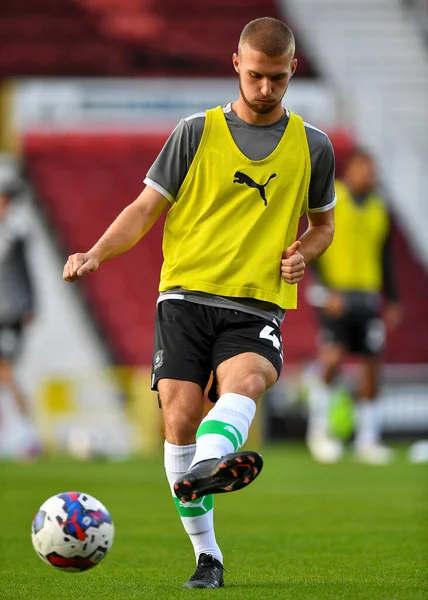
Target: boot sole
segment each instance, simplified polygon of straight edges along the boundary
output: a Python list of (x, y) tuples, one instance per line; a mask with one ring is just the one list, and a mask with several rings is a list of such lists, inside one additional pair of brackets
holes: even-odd
[(183, 503), (195, 500), (206, 495), (231, 492), (236, 491), (245, 487), (251, 483), (261, 472), (263, 465), (263, 460), (260, 454), (251, 451), (247, 452), (243, 451), (226, 455), (219, 460), (206, 475), (202, 476), (192, 475), (191, 471), (185, 474), (182, 479), (178, 479), (174, 485), (174, 490), (175, 494)]

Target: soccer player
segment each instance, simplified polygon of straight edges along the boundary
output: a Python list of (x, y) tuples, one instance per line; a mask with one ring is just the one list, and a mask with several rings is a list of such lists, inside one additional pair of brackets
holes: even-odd
[(39, 450), (36, 433), (31, 417), (30, 405), (14, 376), (14, 366), (20, 351), (22, 340), (22, 336), (27, 325), (33, 320), (35, 309), (35, 295), (27, 258), (28, 232), (25, 225), (13, 209), (13, 201), (19, 193), (18, 186), (6, 182), (0, 188), (0, 388), (6, 389), (10, 394), (25, 424), (29, 441), (28, 447), (23, 450), (22, 458), (33, 454)]
[[(198, 567), (185, 588), (215, 588), (223, 585), (223, 557), (213, 531), (213, 494), (237, 490), (249, 484), (262, 469), (262, 457), (254, 451), (237, 452), (246, 440), (259, 398), (279, 378), (283, 360), (280, 326), (286, 309), (297, 308), (297, 283), (303, 278), (305, 266), (325, 251), (333, 238), (334, 156), (329, 137), (283, 107), (281, 102), (296, 67), (294, 34), (284, 23), (269, 17), (250, 22), (242, 32), (237, 53), (233, 55), (233, 65), (239, 77), (239, 99), (229, 104), (190, 116), (179, 123), (147, 174), (144, 190), (137, 200), (125, 209), (90, 251), (68, 257), (63, 276), (70, 283), (97, 269), (100, 264), (133, 246), (168, 208), (163, 241), (164, 255), (156, 320), (152, 378), (153, 389), (158, 391), (165, 424), (165, 470), (185, 529), (193, 545)], [(204, 392), (212, 371), (215, 378), (208, 395), (215, 405), (203, 420)], [(299, 217), (306, 211), (309, 226), (300, 239), (296, 240)]]
[[(313, 264), (321, 286), (317, 295), (310, 293), (315, 303), (321, 306), (319, 313), (322, 337), (318, 369), (309, 388), (309, 418), (307, 439), (309, 448), (314, 458), (321, 462), (334, 462), (340, 458), (343, 452), (343, 445), (328, 433), (328, 411), (335, 381), (339, 374), (342, 362), (347, 354), (356, 355), (361, 363), (361, 372), (359, 377), (355, 450), (358, 460), (375, 464), (386, 464), (392, 459), (392, 450), (380, 444), (380, 426), (376, 402), (379, 390), (379, 355), (385, 343), (385, 324), (391, 328), (398, 324), (401, 314), (392, 263), (389, 217), (384, 201), (376, 190), (376, 176), (374, 160), (370, 153), (363, 149), (356, 149), (346, 162), (343, 181), (336, 181), (335, 185), (338, 201), (336, 212), (336, 233), (334, 241), (325, 254)], [(381, 300), (382, 288), (386, 294), (386, 305), (382, 321)]]

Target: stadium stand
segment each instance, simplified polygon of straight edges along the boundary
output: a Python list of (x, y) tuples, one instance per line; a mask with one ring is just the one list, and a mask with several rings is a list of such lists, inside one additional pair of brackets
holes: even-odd
[[(126, 0), (28, 0), (3, 0), (0, 5), (0, 38), (3, 42), (0, 57), (0, 78), (10, 76), (219, 76), (232, 76), (231, 55), (236, 49), (236, 41), (243, 26), (251, 19), (266, 15), (280, 17), (275, 0), (206, 0), (202, 3), (197, 0), (190, 0), (184, 3), (178, 0)], [(298, 43), (299, 70), (297, 77), (313, 77), (316, 73)]]
[[(27, 171), (48, 219), (58, 234), (65, 253), (88, 250), (123, 207), (139, 194), (145, 174), (165, 140), (165, 135), (78, 134), (29, 134), (24, 141), (24, 155)], [(83, 281), (82, 286), (105, 335), (119, 363), (133, 365), (151, 362), (153, 321), (161, 261), (162, 222), (158, 222), (148, 235), (131, 251), (104, 265), (96, 275)], [(395, 249), (394, 254), (405, 311), (405, 319), (398, 331), (391, 337), (386, 362), (415, 363), (427, 362), (425, 335), (415, 336), (428, 321), (428, 304), (425, 291), (428, 287), (428, 276), (410, 253), (408, 246), (399, 229), (395, 227), (394, 235)], [(287, 362), (307, 359), (313, 355), (316, 331), (314, 314), (310, 307), (302, 301), (298, 312), (290, 311), (285, 322), (285, 357)], [(339, 169), (353, 142), (347, 131), (329, 132), (337, 154)], [(305, 295), (302, 286), (301, 299)]]

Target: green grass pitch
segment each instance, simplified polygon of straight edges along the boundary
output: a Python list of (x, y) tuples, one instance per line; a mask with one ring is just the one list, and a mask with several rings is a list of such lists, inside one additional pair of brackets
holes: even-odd
[[(161, 456), (120, 463), (81, 463), (59, 458), (32, 464), (0, 463), (0, 599), (5, 600), (134, 599), (173, 600), (205, 598), (212, 595), (226, 599), (355, 600), (420, 600), (428, 598), (428, 480), (426, 466), (407, 464), (403, 450), (394, 466), (373, 467), (356, 464), (350, 460), (331, 466), (320, 466), (312, 462), (303, 448), (298, 446), (277, 446), (264, 449), (265, 464), (263, 473), (248, 489), (216, 498), (216, 532), (225, 557), (225, 588), (220, 590), (185, 590), (180, 587), (194, 571), (194, 559), (190, 543), (183, 531), (165, 480)], [(105, 560), (90, 572), (74, 574), (57, 572), (38, 558), (30, 543), (30, 523), (37, 509), (51, 494), (71, 490), (84, 491), (100, 499), (109, 509), (115, 522), (116, 534), (114, 545)]]

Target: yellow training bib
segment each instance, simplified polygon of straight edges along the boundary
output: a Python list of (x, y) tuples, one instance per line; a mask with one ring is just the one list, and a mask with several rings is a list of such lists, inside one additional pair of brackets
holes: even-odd
[(298, 116), (291, 113), (287, 127), (278, 145), (268, 157), (259, 161), (251, 161), (237, 147), (229, 130), (221, 106), (207, 111), (203, 135), (194, 159), (166, 220), (163, 243), (164, 260), (159, 291), (177, 287), (224, 296), (253, 298), (273, 303), (285, 309), (297, 307), (297, 286), (286, 284), (280, 276), (280, 264), (283, 250), (295, 241), (300, 216), (306, 210), (311, 170), (310, 155), (303, 120)]
[(318, 260), (319, 267), (324, 281), (329, 288), (340, 290), (352, 290), (378, 293), (382, 286), (382, 254), (385, 241), (389, 228), (389, 220), (387, 211), (381, 199), (373, 193), (360, 205), (355, 203), (346, 185), (341, 181), (336, 181), (335, 186), (337, 197), (337, 202), (335, 212), (335, 235), (332, 244)]

